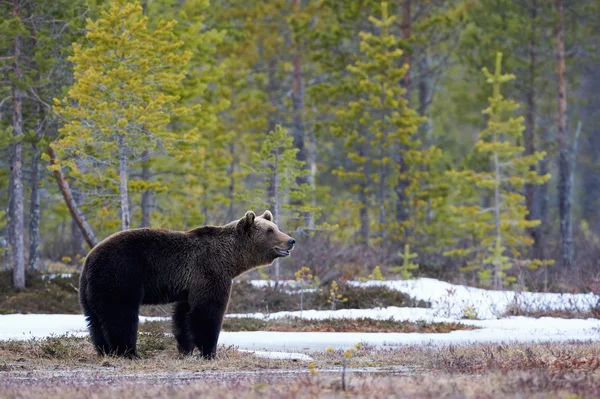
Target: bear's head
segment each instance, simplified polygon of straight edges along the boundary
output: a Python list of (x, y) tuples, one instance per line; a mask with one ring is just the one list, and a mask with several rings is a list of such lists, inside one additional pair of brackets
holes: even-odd
[(271, 264), (274, 260), (280, 257), (288, 257), (296, 241), (288, 235), (280, 231), (278, 227), (273, 221), (273, 215), (268, 210), (258, 217), (253, 211), (248, 211), (243, 218), (237, 221), (236, 228), (238, 234), (242, 242), (246, 256), (247, 263), (250, 268), (267, 265)]

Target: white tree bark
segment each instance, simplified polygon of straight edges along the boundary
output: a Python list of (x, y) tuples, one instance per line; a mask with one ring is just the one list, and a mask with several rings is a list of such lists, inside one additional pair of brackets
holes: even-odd
[(121, 215), (122, 225), (122, 230), (128, 230), (130, 226), (129, 200), (128, 195), (127, 168), (127, 160), (125, 144), (125, 139), (123, 135), (119, 135), (119, 168)]

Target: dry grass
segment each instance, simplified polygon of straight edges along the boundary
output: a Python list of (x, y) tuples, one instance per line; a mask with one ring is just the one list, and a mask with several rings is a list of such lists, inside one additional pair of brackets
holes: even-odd
[(572, 398), (595, 397), (600, 395), (598, 379), (593, 376), (575, 376), (534, 372), (519, 372), (507, 374), (492, 373), (475, 379), (445, 375), (408, 376), (404, 375), (351, 375), (348, 380), (347, 391), (342, 393), (339, 377), (331, 374), (314, 376), (306, 375), (283, 376), (269, 373), (248, 377), (230, 375), (218, 378), (200, 373), (183, 376), (131, 376), (111, 378), (101, 375), (87, 375), (84, 380), (77, 380), (80, 376), (46, 379), (38, 377), (36, 383), (25, 386), (11, 381), (0, 382), (0, 398), (88, 398), (93, 399), (126, 397), (131, 399), (167, 397), (177, 399), (205, 397), (216, 398), (337, 398), (341, 397), (356, 398), (547, 398)]
[(127, 397), (131, 399), (160, 397), (181, 398), (209, 397), (224, 398), (329, 398), (337, 397), (378, 398), (485, 398), (516, 397), (553, 398), (598, 397), (600, 393), (600, 343), (481, 345), (450, 347), (409, 347), (379, 350), (362, 346), (348, 361), (347, 392), (341, 391), (341, 371), (343, 351), (309, 353), (314, 359), (317, 375), (311, 375), (305, 362), (263, 359), (231, 348), (220, 347), (218, 359), (212, 362), (196, 358), (180, 358), (175, 354), (173, 343), (167, 339), (164, 348), (148, 352), (145, 359), (137, 361), (96, 357), (86, 338), (56, 337), (48, 339), (23, 342), (0, 342), (0, 398), (100, 398)]
[(266, 321), (253, 318), (226, 318), (223, 327), (224, 331), (267, 331), (290, 332), (384, 332), (417, 333), (446, 333), (458, 330), (470, 330), (478, 328), (458, 323), (437, 323), (421, 321), (414, 322), (389, 320), (376, 320), (367, 318), (353, 319), (334, 319), (312, 320), (297, 318), (286, 318), (274, 319)]
[[(479, 327), (452, 322), (436, 322), (416, 321), (418, 322), (387, 320), (377, 320), (365, 318), (355, 319), (331, 319), (313, 320), (291, 317), (268, 320), (246, 317), (234, 318), (225, 318), (223, 324), (223, 331), (265, 331), (288, 332), (375, 332), (424, 333), (446, 333), (459, 330), (473, 330)], [(140, 331), (153, 334), (157, 332), (162, 335), (171, 331), (171, 321), (148, 321), (140, 325)]]
[(535, 310), (527, 309), (523, 309), (512, 305), (505, 313), (504, 316), (522, 316), (535, 318), (548, 317), (570, 319), (577, 319), (600, 318), (600, 308), (593, 308), (589, 311), (571, 310), (540, 309)]

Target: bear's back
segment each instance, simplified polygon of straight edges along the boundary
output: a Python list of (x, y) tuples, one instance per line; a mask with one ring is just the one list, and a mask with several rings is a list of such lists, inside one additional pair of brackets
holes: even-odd
[(145, 228), (125, 231), (114, 234), (100, 243), (89, 253), (85, 263), (83, 272), (88, 280), (93, 284), (92, 290), (103, 290), (107, 289), (115, 295), (133, 290), (142, 289), (144, 293), (143, 303), (163, 303), (178, 300), (178, 298), (186, 295), (190, 270), (196, 263), (195, 259), (194, 240), (190, 235), (184, 232)]

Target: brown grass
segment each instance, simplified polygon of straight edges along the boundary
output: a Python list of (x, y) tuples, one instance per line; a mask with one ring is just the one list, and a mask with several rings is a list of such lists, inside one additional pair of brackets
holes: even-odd
[[(557, 398), (596, 397), (600, 396), (600, 343), (578, 343), (485, 345), (434, 347), (412, 346), (390, 349), (359, 348), (348, 361), (347, 392), (341, 392), (341, 371), (344, 350), (311, 352), (318, 374), (311, 375), (305, 362), (264, 359), (230, 348), (220, 347), (217, 361), (208, 361), (194, 357), (180, 358), (176, 353), (172, 339), (168, 338), (159, 346), (147, 351), (145, 359), (134, 361), (96, 356), (86, 338), (56, 337), (49, 339), (20, 342), (0, 342), (0, 398), (98, 398), (127, 397), (131, 399), (159, 397), (183, 398), (204, 397), (235, 398), (324, 398), (342, 397), (363, 398), (371, 397), (388, 398), (490, 398), (513, 397)], [(149, 345), (144, 336), (152, 333), (140, 335), (140, 344)]]
[[(413, 322), (409, 322), (405, 321), (399, 322), (392, 319), (386, 320), (377, 320), (365, 318), (357, 319), (335, 319), (311, 320), (296, 318), (284, 318), (265, 321), (256, 321), (256, 319), (238, 318), (229, 318), (225, 320), (224, 327), (225, 331), (257, 331), (302, 332), (372, 332), (429, 333), (446, 333), (458, 330), (471, 330), (477, 328), (459, 323), (432, 323), (423, 321)], [(254, 323), (263, 323), (254, 330), (247, 328), (247, 322)]]
[[(459, 330), (472, 330), (478, 327), (453, 322), (449, 323), (443, 322), (436, 323), (421, 321), (414, 322), (389, 320), (377, 320), (365, 318), (357, 319), (334, 319), (312, 320), (296, 318), (282, 318), (265, 321), (260, 318), (225, 318), (223, 325), (223, 331), (267, 331), (290, 332), (377, 332), (424, 333), (446, 333)], [(151, 321), (140, 324), (140, 331), (153, 333), (159, 331), (161, 334), (171, 332), (171, 321)]]
[(548, 317), (570, 319), (577, 319), (600, 318), (600, 309), (593, 308), (589, 311), (567, 310), (541, 309), (534, 310), (524, 309), (514, 306), (508, 308), (504, 315), (505, 316), (521, 316), (537, 318)]

